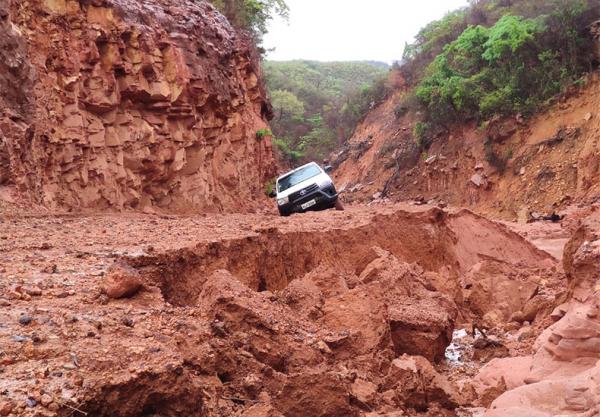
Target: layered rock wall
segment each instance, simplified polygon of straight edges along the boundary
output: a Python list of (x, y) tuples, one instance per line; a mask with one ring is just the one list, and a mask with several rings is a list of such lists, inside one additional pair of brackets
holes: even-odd
[(44, 0), (15, 1), (1, 0), (0, 5), (1, 57), (0, 70), (0, 183), (12, 185), (36, 202), (47, 206), (80, 209), (136, 209), (159, 208), (174, 211), (247, 209), (262, 195), (264, 180), (273, 174), (274, 166), (269, 138), (258, 138), (256, 131), (265, 128), (270, 109), (260, 81), (260, 71), (251, 40), (233, 30), (225, 18), (206, 2), (188, 0), (176, 2), (161, 0)]

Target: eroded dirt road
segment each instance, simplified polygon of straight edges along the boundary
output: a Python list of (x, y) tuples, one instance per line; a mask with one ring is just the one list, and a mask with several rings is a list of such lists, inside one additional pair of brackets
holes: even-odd
[[(224, 215), (189, 217), (146, 215), (60, 216), (8, 216), (0, 218), (0, 415), (29, 416), (324, 416), (476, 415), (519, 381), (497, 380), (498, 372), (477, 373), (494, 358), (533, 355), (535, 338), (551, 323), (551, 313), (567, 298), (567, 282), (559, 261), (508, 228), (466, 211), (444, 211), (437, 208), (396, 204), (308, 214), (284, 219), (261, 215)], [(462, 330), (475, 324), (490, 337), (465, 335)]]

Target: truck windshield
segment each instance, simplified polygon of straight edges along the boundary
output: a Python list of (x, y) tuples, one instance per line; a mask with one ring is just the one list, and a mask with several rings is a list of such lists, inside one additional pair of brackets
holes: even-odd
[(278, 180), (278, 191), (282, 192), (306, 180), (315, 176), (319, 175), (321, 172), (318, 166), (314, 164), (312, 164), (290, 174)]

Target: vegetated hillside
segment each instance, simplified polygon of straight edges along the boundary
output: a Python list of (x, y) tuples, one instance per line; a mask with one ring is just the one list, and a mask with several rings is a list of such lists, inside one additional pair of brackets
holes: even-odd
[(270, 142), (257, 136), (256, 132), (265, 129), (270, 110), (260, 78), (259, 62), (252, 37), (235, 30), (214, 7), (203, 1), (172, 2), (164, 0), (94, 2), (36, 0), (27, 2), (1, 2), (0, 10), (0, 185), (8, 186), (37, 202), (53, 208), (85, 209), (196, 210), (247, 209), (263, 194), (263, 181), (273, 175), (274, 165)]
[(318, 160), (322, 159), (349, 137), (358, 122), (371, 107), (384, 98), (388, 90), (386, 79), (390, 68), (387, 64), (379, 62), (327, 62), (305, 61), (265, 61), (263, 67), (267, 86), (269, 90), (274, 110), (274, 118), (271, 122), (276, 144), (284, 163), (294, 164), (306, 160)]
[(395, 90), (386, 101), (371, 112), (333, 159), (338, 168), (337, 177), (349, 192), (346, 196), (349, 200), (391, 196), (400, 199), (420, 198), (440, 200), (459, 205), (474, 205), (514, 218), (532, 211), (549, 212), (575, 199), (594, 197), (596, 169), (592, 162), (597, 154), (597, 94), (600, 87), (595, 70), (598, 60), (598, 33), (593, 22), (600, 17), (598, 2), (576, 1), (570, 2), (521, 0), (517, 1), (479, 1), (469, 8), (452, 13), (422, 30), (417, 37), (416, 43), (407, 47), (403, 63), (394, 73), (408, 85)]

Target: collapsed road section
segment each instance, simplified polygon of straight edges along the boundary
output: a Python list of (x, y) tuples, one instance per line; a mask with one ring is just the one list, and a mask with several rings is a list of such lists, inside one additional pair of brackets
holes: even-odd
[[(0, 408), (2, 415), (70, 416), (75, 415), (110, 416), (343, 416), (458, 415), (464, 407), (483, 406), (502, 393), (471, 381), (473, 374), (490, 359), (529, 349), (532, 341), (514, 341), (511, 335), (523, 326), (536, 333), (566, 296), (566, 280), (556, 260), (504, 226), (467, 211), (447, 212), (436, 208), (393, 206), (357, 207), (344, 212), (314, 213), (288, 219), (247, 215), (200, 217), (149, 216), (43, 217), (5, 219), (0, 249), (3, 265), (0, 287), (2, 305), (0, 333), (2, 370)], [(474, 325), (488, 334), (475, 340), (479, 352), (464, 355), (465, 371), (452, 366), (444, 356), (455, 330)]]

